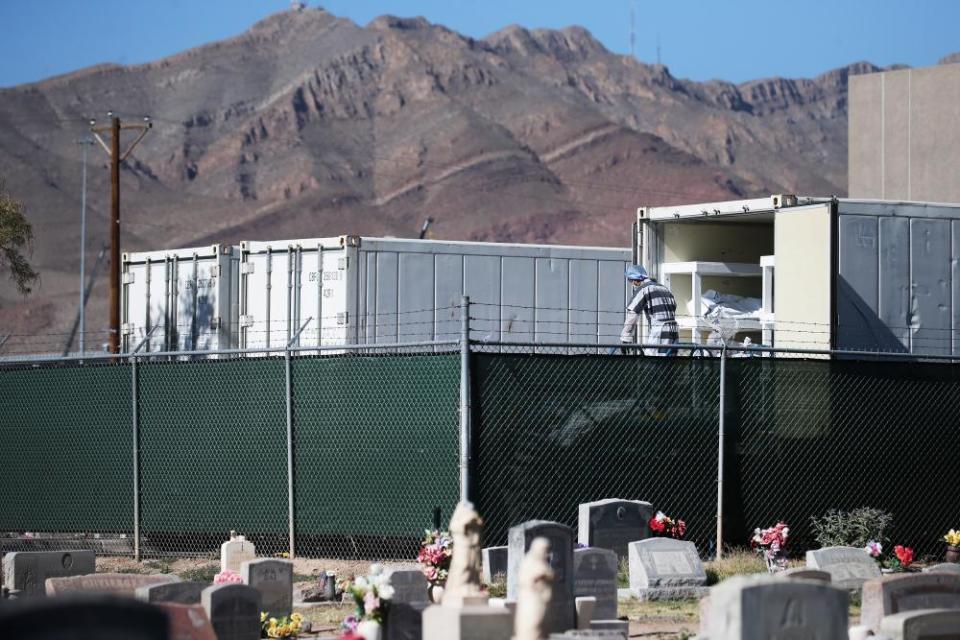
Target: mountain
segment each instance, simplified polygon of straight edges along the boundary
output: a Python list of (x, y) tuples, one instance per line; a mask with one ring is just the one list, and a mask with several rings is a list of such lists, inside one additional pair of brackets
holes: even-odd
[[(77, 312), (81, 151), (75, 141), (86, 134), (89, 118), (112, 110), (129, 120), (150, 114), (155, 126), (122, 169), (122, 248), (127, 251), (342, 234), (415, 236), (426, 216), (434, 218), (433, 237), (444, 239), (517, 241), (626, 246), (637, 206), (727, 199), (779, 192), (846, 193), (846, 92), (848, 75), (879, 70), (862, 62), (809, 79), (767, 79), (738, 84), (715, 81), (701, 83), (675, 78), (668, 69), (609, 52), (584, 29), (532, 30), (511, 26), (482, 39), (471, 39), (420, 18), (381, 17), (362, 27), (316, 8), (273, 15), (237, 37), (138, 66), (103, 65), (0, 92), (0, 173), (13, 194), (24, 201), (36, 235), (32, 261), (43, 277), (30, 299), (18, 298), (9, 282), (0, 285), (0, 333), (46, 335), (52, 351)], [(109, 195), (105, 153), (93, 146), (89, 156), (87, 265), (107, 238)], [(105, 329), (107, 287), (101, 276), (88, 305), (88, 331)]]

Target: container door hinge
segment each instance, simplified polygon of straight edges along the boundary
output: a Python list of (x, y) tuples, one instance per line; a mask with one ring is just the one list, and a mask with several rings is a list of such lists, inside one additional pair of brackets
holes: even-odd
[(245, 327), (253, 326), (255, 322), (253, 315), (241, 315), (240, 318), (240, 326)]
[(133, 323), (122, 323), (121, 328), (122, 334), (126, 335), (130, 335), (135, 332), (135, 328)]
[(122, 275), (122, 284), (130, 284), (134, 283), (134, 272), (127, 272)]
[(210, 324), (210, 330), (219, 330), (221, 327), (221, 317), (212, 317)]
[(250, 274), (254, 273), (254, 263), (249, 262), (245, 262), (240, 265), (240, 274)]
[(349, 320), (349, 312), (342, 312), (337, 314), (336, 321), (338, 325), (347, 325)]
[(347, 270), (349, 265), (349, 257), (338, 258), (338, 270)]

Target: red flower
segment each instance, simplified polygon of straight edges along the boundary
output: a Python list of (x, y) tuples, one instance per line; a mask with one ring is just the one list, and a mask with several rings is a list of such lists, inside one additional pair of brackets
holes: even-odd
[(649, 524), (650, 530), (655, 533), (663, 533), (666, 527), (664, 522), (659, 521), (656, 517), (650, 519)]
[(894, 552), (897, 558), (903, 567), (907, 567), (913, 562), (914, 554), (912, 548), (901, 546), (903, 545), (895, 545)]

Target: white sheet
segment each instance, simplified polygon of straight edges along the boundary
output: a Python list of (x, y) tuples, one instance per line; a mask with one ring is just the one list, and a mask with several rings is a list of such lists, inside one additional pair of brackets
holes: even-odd
[[(762, 306), (762, 302), (760, 298), (740, 296), (733, 294), (724, 294), (711, 289), (702, 293), (701, 302), (701, 309), (702, 317), (708, 317), (726, 319), (751, 318), (760, 318)], [(692, 300), (688, 305), (688, 313), (690, 317), (694, 315)]]

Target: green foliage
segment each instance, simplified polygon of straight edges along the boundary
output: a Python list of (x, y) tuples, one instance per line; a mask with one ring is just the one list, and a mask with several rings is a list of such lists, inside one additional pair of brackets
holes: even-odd
[(754, 551), (747, 549), (727, 549), (721, 559), (706, 562), (705, 569), (708, 587), (716, 584), (730, 577), (738, 575), (747, 575), (761, 573), (767, 573), (767, 568), (763, 559)]
[(627, 558), (623, 558), (619, 560), (617, 576), (617, 584), (618, 588), (625, 588), (629, 587), (629, 563)]
[(502, 573), (498, 573), (492, 576), (492, 581), (487, 587), (488, 594), (490, 597), (501, 598), (505, 598), (507, 593), (506, 574)]
[(199, 582), (212, 583), (215, 577), (220, 571), (219, 564), (211, 563), (194, 568), (188, 569), (179, 573), (182, 580)]
[(29, 248), (32, 238), (32, 227), (23, 214), (23, 204), (12, 198), (6, 191), (4, 183), (0, 180), (0, 268), (8, 268), (19, 292), (24, 295), (29, 294), (31, 290), (29, 285), (38, 278), (38, 274), (33, 270), (23, 255), (23, 250)]
[(889, 531), (892, 527), (893, 515), (880, 509), (868, 507), (861, 507), (850, 511), (844, 511), (833, 509), (820, 517), (811, 517), (815, 538), (822, 547), (837, 546), (865, 547), (870, 540), (879, 542), (886, 547), (889, 543)]

